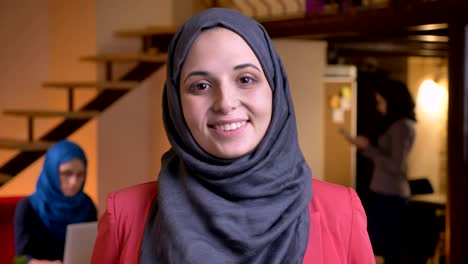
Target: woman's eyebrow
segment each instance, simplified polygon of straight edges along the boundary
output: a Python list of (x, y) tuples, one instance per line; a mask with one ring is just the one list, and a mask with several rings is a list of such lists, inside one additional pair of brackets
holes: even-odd
[(184, 80), (185, 83), (189, 77), (190, 78), (192, 76), (207, 76), (210, 74), (206, 71), (193, 71), (191, 72), (190, 72)]
[[(206, 71), (192, 71), (185, 77), (184, 82), (186, 82), (188, 78), (192, 77), (193, 76), (207, 76), (210, 74)], [(234, 67), (234, 70), (238, 70), (246, 68), (251, 67), (255, 69), (260, 72), (262, 72), (256, 65), (249, 63), (244, 63), (246, 64), (241, 64)]]
[(241, 64), (234, 67), (234, 70), (245, 69), (243, 68), (251, 67), (255, 69), (260, 72), (262, 72), (256, 65), (249, 63), (244, 63), (246, 64)]

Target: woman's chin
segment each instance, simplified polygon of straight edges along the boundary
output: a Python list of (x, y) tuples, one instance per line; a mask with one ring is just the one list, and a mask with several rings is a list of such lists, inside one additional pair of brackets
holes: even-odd
[(76, 196), (78, 192), (76, 191), (67, 191), (63, 192), (63, 195), (67, 197), (72, 197)]
[(222, 159), (235, 159), (243, 156), (250, 152), (252, 149), (245, 146), (235, 146), (237, 147), (232, 147), (216, 148), (216, 149), (212, 151), (207, 151), (212, 155)]

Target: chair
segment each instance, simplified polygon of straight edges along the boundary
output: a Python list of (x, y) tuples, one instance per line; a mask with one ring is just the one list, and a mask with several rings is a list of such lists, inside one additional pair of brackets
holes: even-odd
[[(444, 216), (439, 215), (438, 212), (440, 205), (415, 199), (413, 201), (411, 198), (405, 210), (405, 214), (403, 227), (404, 235), (404, 247), (408, 261), (413, 264), (425, 264), (427, 260), (434, 257), (437, 245), (439, 244), (440, 234), (445, 231), (440, 227), (445, 225), (445, 221)], [(410, 188), (412, 196), (429, 195), (433, 194), (434, 190), (430, 182), (427, 178), (421, 178), (409, 180)]]
[(11, 263), (13, 258), (15, 254), (14, 243), (14, 226), (13, 221), (15, 210), (16, 205), (18, 201), (25, 197), (16, 196), (14, 197), (0, 197), (0, 246), (1, 250), (0, 257), (0, 263)]
[(409, 183), (411, 195), (424, 194), (429, 194), (434, 192), (434, 191), (430, 182), (429, 179), (425, 178), (420, 178), (416, 179), (413, 179), (409, 180)]

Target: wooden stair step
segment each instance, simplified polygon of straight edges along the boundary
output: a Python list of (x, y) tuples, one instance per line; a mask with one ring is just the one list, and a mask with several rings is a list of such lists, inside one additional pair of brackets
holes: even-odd
[(39, 117), (43, 118), (56, 117), (61, 117), (71, 119), (90, 119), (98, 115), (99, 111), (65, 111), (43, 110), (6, 110), (5, 109), (4, 114), (9, 115), (23, 116), (30, 117)]
[(10, 180), (13, 176), (6, 174), (0, 173), (0, 184), (3, 184)]
[(150, 26), (145, 28), (133, 29), (119, 30), (115, 32), (114, 31), (114, 36), (119, 37), (136, 37), (157, 36), (174, 36), (177, 30), (177, 27), (173, 26)]
[(37, 141), (31, 142), (24, 140), (10, 139), (0, 138), (0, 149), (20, 150), (21, 151), (46, 151), (53, 143), (54, 142)]
[(103, 81), (98, 82), (88, 81), (76, 81), (74, 82), (45, 82), (42, 86), (46, 88), (67, 89), (65, 88), (86, 89), (111, 90), (129, 90), (135, 88), (141, 83), (137, 81), (113, 81), (109, 82)]
[(162, 53), (158, 54), (147, 54), (141, 53), (143, 54), (110, 54), (102, 55), (88, 56), (80, 58), (81, 61), (102, 62), (140, 62), (161, 63), (165, 63), (167, 55)]

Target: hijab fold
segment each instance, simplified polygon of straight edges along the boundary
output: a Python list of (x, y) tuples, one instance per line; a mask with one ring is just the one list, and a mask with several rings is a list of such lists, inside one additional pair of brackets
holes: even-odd
[[(163, 156), (158, 184), (158, 194), (147, 220), (140, 255), (140, 263), (301, 263), (307, 246), (309, 229), (308, 207), (312, 194), (312, 175), (298, 144), (296, 121), (286, 73), (266, 31), (259, 23), (234, 10), (213, 8), (194, 16), (181, 27), (170, 44), (167, 67), (167, 76), (163, 96), (163, 118), (166, 131), (172, 148)], [(212, 156), (199, 147), (190, 133), (183, 117), (179, 93), (179, 81), (181, 68), (192, 44), (202, 31), (221, 26), (240, 35), (253, 50), (260, 62), (273, 93), (273, 111), (269, 129), (260, 143), (253, 151), (239, 158), (226, 160)]]
[(59, 166), (73, 159), (77, 158), (83, 161), (86, 169), (87, 161), (86, 157), (82, 149), (74, 143), (66, 140), (62, 140), (50, 147), (45, 156), (44, 164), (36, 185), (36, 191), (29, 198), (33, 208), (47, 229), (60, 239), (65, 240), (67, 224), (89, 221), (89, 216), (95, 214), (95, 208), (91, 199), (82, 191), (84, 183), (79, 193), (72, 197), (68, 197), (62, 194), (59, 176)]

